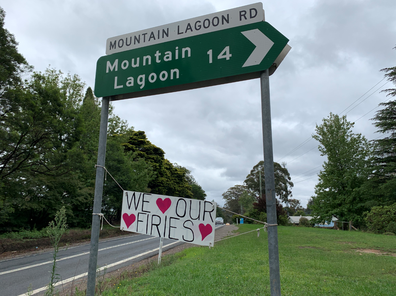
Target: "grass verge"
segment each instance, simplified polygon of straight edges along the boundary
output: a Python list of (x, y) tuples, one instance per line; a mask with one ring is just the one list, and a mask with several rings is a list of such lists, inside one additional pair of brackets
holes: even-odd
[[(396, 237), (377, 235), (367, 233), (296, 227), (278, 227), (282, 295), (344, 295), (395, 295), (396, 276)], [(215, 248), (196, 247), (187, 249), (182, 252), (172, 264), (153, 269), (137, 278), (126, 278), (119, 280), (101, 293), (106, 296), (119, 295), (270, 295), (267, 235), (261, 232), (260, 237), (254, 232), (216, 243)], [(240, 225), (239, 233), (246, 232), (258, 227), (254, 225)], [(375, 250), (383, 255), (358, 252), (362, 250)]]

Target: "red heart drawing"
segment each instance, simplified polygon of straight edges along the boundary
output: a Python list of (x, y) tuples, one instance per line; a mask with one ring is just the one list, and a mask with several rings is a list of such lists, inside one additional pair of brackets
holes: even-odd
[(212, 226), (209, 224), (206, 225), (206, 226), (203, 224), (199, 224), (199, 228), (202, 238), (202, 242), (212, 231)]
[(159, 197), (156, 201), (156, 203), (158, 207), (161, 211), (163, 214), (168, 210), (171, 205), (171, 201), (170, 198), (165, 198), (164, 200), (160, 198)]
[(123, 214), (123, 219), (128, 229), (132, 224), (133, 224), (136, 219), (136, 216), (133, 214), (129, 215), (126, 213)]

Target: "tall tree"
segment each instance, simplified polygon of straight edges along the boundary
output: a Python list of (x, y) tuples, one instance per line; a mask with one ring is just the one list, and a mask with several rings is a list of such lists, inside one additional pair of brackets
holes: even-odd
[[(252, 212), (257, 215), (257, 214), (267, 212), (266, 202), (266, 198), (265, 194), (263, 194), (253, 203), (253, 207), (256, 212)], [(287, 213), (283, 208), (283, 207), (277, 199), (276, 201), (276, 208), (277, 218), (278, 224), (283, 225), (287, 224)]]
[[(369, 185), (371, 192), (375, 197), (375, 206), (382, 205), (390, 205), (396, 202), (396, 128), (396, 100), (390, 100), (387, 102), (379, 104), (384, 108), (377, 112), (375, 117), (373, 118), (375, 127), (377, 128), (377, 132), (383, 135), (382, 138), (374, 140), (375, 148), (373, 164), (373, 174), (370, 179)], [(381, 70), (386, 72), (385, 77), (396, 85), (396, 67), (387, 68)], [(396, 88), (386, 89), (387, 96), (396, 97)]]
[(1, 211), (15, 212), (20, 219), (11, 219), (6, 215), (1, 217), (2, 222), (12, 221), (9, 225), (15, 224), (27, 225), (37, 223), (48, 223), (53, 217), (68, 194), (66, 189), (59, 193), (60, 188), (69, 188), (66, 184), (70, 171), (69, 152), (78, 141), (81, 133), (81, 121), (78, 115), (77, 107), (82, 97), (83, 85), (77, 76), (62, 76), (62, 73), (47, 69), (46, 73), (34, 73), (31, 79), (21, 87), (10, 88), (4, 93), (2, 102), (7, 101), (10, 112), (3, 113), (1, 117), (0, 132), (0, 184)]
[(239, 204), (241, 207), (241, 214), (245, 214), (253, 210), (253, 205), (256, 200), (256, 198), (250, 191), (246, 190), (239, 196)]
[(103, 212), (110, 217), (114, 218), (118, 221), (121, 217), (122, 203), (122, 191), (119, 185), (125, 190), (129, 190), (143, 192), (148, 192), (148, 183), (154, 179), (155, 175), (151, 166), (142, 158), (136, 158), (136, 152), (124, 152), (123, 144), (127, 142), (131, 133), (133, 133), (133, 129), (131, 128), (123, 134), (113, 134), (108, 136), (106, 155), (106, 167), (115, 181), (108, 175), (104, 183), (103, 206)]
[[(295, 185), (291, 182), (291, 178), (285, 164), (280, 165), (280, 164), (274, 161), (274, 171), (275, 187), (275, 191), (277, 196), (282, 202), (286, 202), (292, 195), (292, 187)], [(260, 161), (260, 162), (256, 164), (247, 176), (244, 183), (251, 192), (259, 199), (260, 193), (260, 171), (261, 173), (261, 194), (265, 194), (265, 180), (264, 165), (264, 161)]]
[(316, 196), (313, 197), (313, 210), (315, 215), (327, 220), (333, 215), (340, 219), (349, 221), (351, 220), (357, 223), (362, 223), (362, 213), (368, 209), (363, 193), (362, 186), (368, 177), (368, 160), (371, 151), (369, 143), (362, 134), (356, 134), (352, 132), (354, 123), (349, 122), (345, 116), (340, 116), (330, 113), (329, 117), (324, 119), (321, 125), (316, 125), (316, 134), (312, 137), (320, 143), (318, 148), (322, 156), (326, 156), (327, 158), (323, 165), (323, 169), (319, 174), (319, 182), (315, 187), (315, 192)]
[(155, 174), (155, 178), (149, 182), (148, 186), (150, 191), (154, 193), (172, 196), (177, 196), (189, 198), (193, 198), (192, 186), (188, 183), (188, 176), (189, 172), (187, 169), (176, 164), (175, 165), (165, 158), (165, 152), (160, 148), (152, 144), (147, 138), (144, 131), (132, 131), (127, 143), (124, 144), (125, 152), (133, 152), (134, 157), (138, 158), (142, 158), (152, 167)]
[[(28, 71), (32, 68), (28, 64), (24, 57), (18, 52), (17, 47), (18, 44), (15, 39), (13, 35), (4, 27), (5, 23), (5, 12), (0, 6), (0, 99), (3, 100), (3, 94), (8, 88), (12, 88), (22, 83), (21, 75), (24, 71)], [(0, 112), (0, 116), (2, 116), (2, 113), (7, 113), (9, 109), (6, 103), (2, 101)]]
[[(396, 66), (393, 67), (381, 69), (382, 72), (385, 72), (385, 77), (391, 82), (396, 85)], [(388, 93), (387, 95), (389, 96), (396, 97), (396, 88), (390, 88), (383, 91)], [(396, 50), (396, 47), (393, 48)]]
[(193, 198), (196, 199), (201, 200), (205, 200), (206, 196), (207, 196), (205, 192), (201, 186), (200, 186), (196, 180), (192, 175), (190, 171), (186, 169), (186, 178), (188, 183), (191, 187), (192, 192), (193, 194)]
[(75, 176), (73, 198), (67, 208), (68, 221), (71, 227), (81, 227), (85, 228), (90, 226), (92, 221), (92, 210), (95, 182), (95, 166), (97, 159), (98, 144), (100, 120), (100, 113), (101, 113), (99, 100), (93, 94), (92, 89), (88, 87), (83, 100), (78, 109), (81, 122), (81, 136), (78, 142), (73, 149), (69, 151), (69, 155), (72, 164), (73, 176)]
[[(0, 6), (0, 170), (2, 170), (5, 165), (5, 159), (8, 141), (5, 140), (10, 130), (6, 123), (15, 111), (18, 112), (18, 104), (14, 102), (10, 96), (5, 97), (4, 95), (6, 91), (20, 86), (22, 82), (21, 74), (26, 70), (30, 69), (26, 60), (17, 50), (17, 43), (14, 37), (5, 27), (5, 12)], [(6, 189), (7, 183), (1, 177), (1, 172), (0, 175), (0, 225), (9, 219), (9, 215), (15, 210), (9, 199), (5, 198), (5, 190), (11, 191), (15, 188), (10, 188)]]
[(224, 207), (227, 209), (237, 213), (241, 213), (241, 208), (240, 199), (243, 195), (244, 193), (248, 191), (248, 188), (244, 185), (236, 185), (232, 187), (231, 187), (225, 192), (221, 195), (225, 201)]

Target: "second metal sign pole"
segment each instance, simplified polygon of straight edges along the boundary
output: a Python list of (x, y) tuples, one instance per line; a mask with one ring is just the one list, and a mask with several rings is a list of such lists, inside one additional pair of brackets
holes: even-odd
[(272, 131), (271, 122), (270, 96), (269, 79), (269, 70), (266, 71), (262, 72), (260, 77), (261, 91), (262, 117), (263, 140), (264, 154), (265, 187), (266, 202), (268, 230), (268, 246), (269, 258), (270, 280), (270, 284), (271, 296), (281, 296), (279, 261), (278, 243), (277, 220), (276, 205), (273, 156)]
[(95, 294), (97, 260), (100, 228), (100, 217), (102, 205), (103, 186), (104, 182), (106, 147), (107, 137), (108, 115), (110, 97), (103, 97), (102, 99), (100, 128), (99, 137), (98, 157), (97, 159), (96, 174), (95, 189), (93, 210), (91, 234), (90, 253), (88, 271), (87, 289), (86, 296), (92, 296)]

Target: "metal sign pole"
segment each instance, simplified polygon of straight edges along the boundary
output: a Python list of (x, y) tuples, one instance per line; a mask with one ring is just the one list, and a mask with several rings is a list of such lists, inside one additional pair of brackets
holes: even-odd
[(264, 152), (265, 189), (267, 214), (267, 223), (269, 224), (268, 231), (268, 245), (269, 257), (270, 279), (270, 284), (271, 296), (280, 296), (281, 294), (279, 262), (278, 241), (276, 206), (275, 190), (274, 173), (273, 152), (271, 118), (270, 99), (269, 76), (269, 70), (262, 72), (260, 77), (261, 91), (262, 113), (263, 142)]
[(95, 192), (94, 199), (91, 234), (90, 253), (88, 271), (87, 291), (86, 296), (94, 296), (95, 292), (98, 247), (100, 227), (100, 218), (99, 214), (101, 213), (102, 199), (103, 192), (105, 159), (106, 151), (108, 116), (109, 105), (110, 97), (103, 97), (102, 99), (100, 128), (99, 137), (99, 142), (97, 163), (96, 170)]
[(160, 238), (159, 248), (158, 263), (159, 264), (161, 264), (162, 254), (163, 241), (163, 237)]

